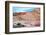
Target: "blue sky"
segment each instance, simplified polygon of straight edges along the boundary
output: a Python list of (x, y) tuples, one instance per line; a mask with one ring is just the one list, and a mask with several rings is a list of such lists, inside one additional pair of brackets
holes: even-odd
[(23, 7), (25, 8), (21, 7), (13, 7), (13, 12), (31, 12), (35, 9), (34, 8), (30, 8), (29, 6), (29, 8)]

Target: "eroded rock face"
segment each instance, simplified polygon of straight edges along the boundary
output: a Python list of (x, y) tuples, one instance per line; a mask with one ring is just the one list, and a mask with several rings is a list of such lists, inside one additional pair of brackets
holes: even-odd
[(18, 12), (16, 16), (13, 16), (13, 22), (20, 22), (21, 24), (26, 26), (27, 27), (36, 26), (40, 26), (40, 13), (38, 12), (40, 12), (37, 8), (36, 10), (32, 12), (27, 12), (19, 13)]

